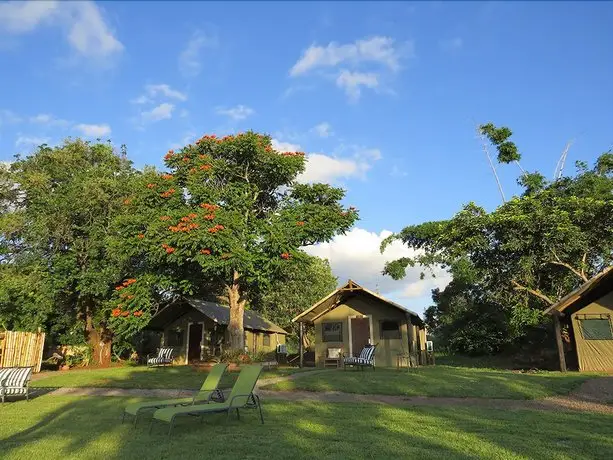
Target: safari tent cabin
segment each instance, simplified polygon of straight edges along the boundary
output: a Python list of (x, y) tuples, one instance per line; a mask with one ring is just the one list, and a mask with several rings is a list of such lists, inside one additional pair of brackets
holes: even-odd
[(613, 267), (609, 267), (549, 308), (546, 313), (553, 315), (559, 354), (561, 370), (566, 371), (566, 360), (562, 335), (563, 329), (567, 328), (570, 341), (570, 346), (577, 356), (579, 371), (613, 372)]
[[(204, 361), (213, 356), (219, 356), (229, 345), (229, 335), (227, 329), (230, 315), (229, 307), (209, 301), (185, 297), (168, 305), (153, 316), (146, 329), (161, 333), (161, 346), (174, 347), (175, 364), (186, 364), (196, 361)], [(278, 326), (252, 311), (246, 310), (244, 314), (245, 344), (246, 352), (274, 352), (278, 344), (285, 344), (287, 332)]]
[[(347, 284), (333, 292), (296, 317), (292, 321), (315, 326), (315, 366), (323, 366), (331, 351), (335, 353), (340, 348), (345, 356), (358, 356), (365, 344), (376, 344), (375, 361), (377, 367), (396, 367), (399, 355), (409, 356), (413, 364), (426, 364), (426, 331), (423, 322), (418, 314), (367, 289), (350, 280)], [(404, 360), (403, 365), (409, 364)]]

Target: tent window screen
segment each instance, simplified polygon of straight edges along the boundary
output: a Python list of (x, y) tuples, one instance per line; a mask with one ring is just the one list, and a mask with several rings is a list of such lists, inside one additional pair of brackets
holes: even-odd
[(598, 317), (596, 318), (589, 318), (579, 319), (579, 321), (583, 337), (586, 340), (613, 340), (613, 331), (611, 327), (611, 322), (609, 317)]
[(323, 342), (342, 342), (343, 338), (342, 337), (342, 322), (327, 322), (322, 324), (322, 338)]
[(166, 345), (172, 347), (178, 347), (183, 346), (184, 342), (184, 337), (183, 330), (169, 330), (167, 336), (168, 340)]
[(263, 346), (270, 346), (270, 334), (266, 333), (264, 333), (263, 338)]
[(383, 339), (401, 339), (400, 325), (398, 321), (394, 320), (384, 320), (380, 322), (380, 337)]

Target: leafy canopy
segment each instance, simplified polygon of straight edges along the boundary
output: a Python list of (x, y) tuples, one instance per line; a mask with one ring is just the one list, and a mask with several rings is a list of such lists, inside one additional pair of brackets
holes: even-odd
[(128, 286), (119, 286), (118, 296), (111, 308), (117, 330), (123, 318), (145, 323), (156, 308), (151, 296), (143, 292), (162, 289), (175, 294), (213, 292), (223, 295), (231, 308), (230, 333), (234, 348), (242, 348), (242, 312), (246, 303), (252, 300), (274, 280), (289, 269), (300, 270), (300, 265), (310, 262), (300, 247), (329, 240), (338, 233), (347, 231), (358, 217), (354, 208), (345, 209), (340, 203), (344, 196), (344, 190), (325, 184), (298, 184), (295, 179), (305, 168), (304, 154), (297, 152), (281, 153), (274, 150), (269, 136), (248, 132), (222, 138), (208, 135), (176, 152), (171, 149), (164, 158), (168, 173), (149, 169), (137, 178), (130, 193), (122, 199), (126, 210), (117, 220), (116, 256), (129, 261), (133, 267), (130, 278), (136, 280)]

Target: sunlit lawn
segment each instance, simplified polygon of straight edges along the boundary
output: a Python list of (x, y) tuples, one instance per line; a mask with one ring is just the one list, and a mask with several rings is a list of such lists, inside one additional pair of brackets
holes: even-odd
[[(157, 388), (182, 389), (198, 389), (206, 377), (207, 369), (196, 369), (190, 366), (180, 366), (149, 368), (145, 366), (139, 366), (133, 367), (127, 366), (125, 367), (113, 367), (105, 369), (77, 369), (64, 372), (58, 371), (47, 373), (39, 379), (32, 382), (32, 387), (99, 387), (152, 389)], [(281, 376), (301, 371), (297, 368), (279, 368), (262, 372), (261, 379)], [(231, 387), (238, 373), (236, 372), (225, 373), (221, 384), (222, 388)]]
[(304, 459), (319, 458), (372, 458), (467, 459), (471, 458), (506, 459), (524, 458), (547, 459), (587, 459), (610, 458), (613, 447), (613, 416), (575, 413), (522, 411), (500, 411), (477, 408), (438, 407), (400, 408), (374, 404), (330, 404), (263, 401), (265, 424), (261, 425), (254, 411), (243, 411), (240, 421), (221, 415), (208, 416), (202, 424), (196, 419), (187, 416), (176, 426), (171, 441), (167, 440), (163, 426), (156, 426), (152, 435), (148, 434), (148, 421), (144, 419), (137, 427), (120, 423), (123, 407), (134, 399), (109, 397), (91, 398), (65, 397), (46, 395), (29, 402), (21, 401), (8, 403), (0, 408), (0, 458), (5, 459), (172, 459), (213, 458), (217, 459), (280, 458)]
[(353, 369), (343, 370), (304, 376), (299, 379), (281, 382), (264, 388), (277, 390), (336, 391), (365, 394), (374, 394), (416, 396), (504, 398), (511, 399), (535, 399), (557, 394), (567, 394), (593, 375), (573, 373), (545, 372), (523, 374), (510, 371), (490, 369), (443, 366), (438, 365), (421, 367), (416, 369), (398, 371), (389, 369), (366, 370), (362, 371)]

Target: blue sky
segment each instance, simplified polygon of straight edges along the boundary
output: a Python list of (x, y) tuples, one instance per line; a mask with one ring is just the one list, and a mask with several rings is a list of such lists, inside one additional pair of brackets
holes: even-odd
[[(272, 134), (280, 149), (299, 147), (310, 155), (304, 180), (327, 180), (347, 189), (347, 203), (360, 208), (361, 219), (352, 233), (310, 251), (329, 258), (336, 273), (343, 279), (350, 277), (418, 311), (429, 302), (429, 289), (446, 282), (446, 276), (420, 282), (417, 269), (399, 283), (379, 276), (384, 261), (408, 252), (398, 245), (379, 256), (378, 244), (384, 236), (409, 224), (449, 217), (470, 200), (491, 209), (501, 203), (495, 183), (475, 135), (475, 124), (489, 121), (510, 127), (523, 156), (522, 166), (551, 176), (564, 145), (573, 138), (566, 169), (569, 173), (576, 159), (591, 161), (613, 145), (613, 2), (492, 2), (344, 3), (68, 2), (36, 2), (0, 2), (0, 160), (10, 160), (15, 152), (29, 153), (38, 142), (58, 143), (68, 136), (101, 137), (126, 146), (136, 165), (158, 164), (166, 151), (208, 133), (221, 134), (252, 129)], [(511, 165), (498, 168), (508, 196), (516, 192), (517, 169)]]

